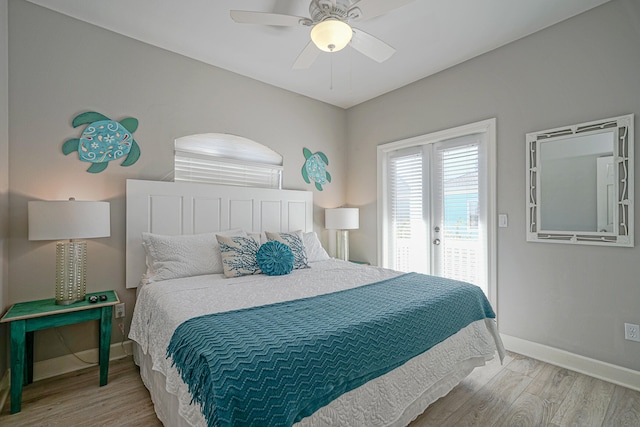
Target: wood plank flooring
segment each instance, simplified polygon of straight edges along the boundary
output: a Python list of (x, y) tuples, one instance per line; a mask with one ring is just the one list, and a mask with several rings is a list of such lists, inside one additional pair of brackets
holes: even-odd
[[(496, 361), (491, 361), (485, 367), (477, 369), (447, 395), (430, 406), (410, 427), (480, 426), (485, 427), (547, 426), (552, 427), (577, 426), (596, 426), (609, 427), (640, 426), (640, 393), (596, 379), (515, 354), (510, 353), (502, 366)], [(99, 371), (96, 367), (36, 382), (24, 388), (22, 412), (11, 415), (8, 400), (0, 413), (0, 425), (4, 427), (23, 426), (77, 426), (160, 427), (148, 393), (131, 358), (111, 362), (108, 385), (98, 387)]]
[(139, 371), (132, 358), (129, 357), (110, 362), (108, 384), (99, 388), (99, 366), (92, 367), (56, 377), (38, 381), (24, 387), (22, 399), (22, 411), (11, 415), (9, 397), (0, 413), (0, 426), (5, 427), (51, 427), (55, 426), (66, 427), (98, 427), (102, 426), (119, 427), (143, 426), (148, 427), (161, 427), (162, 423), (157, 418), (148, 392), (139, 376)]
[(640, 392), (635, 391), (565, 369), (509, 352), (502, 367), (497, 360), (489, 362), (485, 367), (477, 369), (446, 396), (432, 404), (410, 427), (487, 426), (503, 427), (530, 426), (563, 427), (567, 426), (630, 427), (640, 427)]

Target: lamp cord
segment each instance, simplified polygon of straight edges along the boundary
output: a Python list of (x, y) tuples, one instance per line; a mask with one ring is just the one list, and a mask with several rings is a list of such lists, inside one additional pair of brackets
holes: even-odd
[[(99, 361), (88, 361), (83, 359), (70, 349), (58, 327), (54, 327), (56, 333), (60, 341), (65, 347), (69, 352), (73, 356), (80, 361), (88, 365), (94, 365), (99, 364)], [(124, 345), (125, 337), (125, 328), (124, 323), (120, 323), (119, 328), (122, 337), (120, 345), (124, 355), (127, 356), (132, 356), (126, 350)]]
[(84, 363), (90, 365), (95, 365), (99, 363), (98, 361), (94, 362), (88, 361), (83, 359), (70, 349), (65, 340), (58, 327), (54, 327), (55, 330), (59, 339), (66, 348), (75, 358)]
[(120, 343), (122, 351), (125, 356), (132, 356), (126, 350), (124, 344), (126, 334), (125, 333), (125, 328), (124, 323), (119, 323), (119, 330), (120, 328), (122, 338)]

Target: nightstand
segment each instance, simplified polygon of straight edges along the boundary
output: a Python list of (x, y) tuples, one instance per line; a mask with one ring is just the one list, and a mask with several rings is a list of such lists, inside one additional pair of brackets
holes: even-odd
[[(108, 375), (112, 317), (113, 306), (120, 302), (115, 291), (111, 290), (87, 294), (86, 300), (69, 305), (55, 305), (55, 299), (49, 299), (18, 303), (14, 304), (0, 320), (1, 323), (10, 322), (11, 403), (11, 413), (21, 412), (22, 386), (33, 382), (33, 365), (34, 331), (73, 324), (93, 320), (100, 320), (99, 327), (99, 348), (100, 386), (107, 385)], [(87, 298), (92, 295), (106, 295), (107, 300), (90, 303)]]

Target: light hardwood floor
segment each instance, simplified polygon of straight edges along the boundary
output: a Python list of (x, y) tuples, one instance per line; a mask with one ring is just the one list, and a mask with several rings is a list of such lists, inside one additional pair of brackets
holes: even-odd
[[(489, 362), (487, 366), (477, 369), (450, 393), (430, 406), (421, 416), (412, 423), (410, 427), (447, 426), (513, 427), (518, 426), (604, 426), (609, 427), (640, 426), (640, 393), (599, 380), (515, 354), (510, 353), (502, 366), (496, 361)], [(131, 358), (111, 362), (108, 385), (98, 388), (98, 368), (96, 367), (37, 382), (25, 387), (21, 413), (10, 415), (8, 400), (0, 413), (0, 426), (62, 426), (66, 427), (83, 426), (152, 427), (161, 426), (155, 415), (148, 393)]]

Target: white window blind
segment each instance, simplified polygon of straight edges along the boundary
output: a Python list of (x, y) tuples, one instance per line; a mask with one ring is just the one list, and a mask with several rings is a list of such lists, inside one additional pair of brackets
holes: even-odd
[(219, 157), (195, 154), (176, 150), (174, 159), (175, 163), (174, 169), (176, 181), (185, 181), (211, 183), (226, 185), (235, 185), (268, 188), (281, 188), (282, 174), (282, 166), (255, 163)]
[(442, 241), (441, 248), (442, 252), (440, 269), (442, 276), (473, 283), (483, 288), (485, 275), (484, 267), (485, 259), (483, 240), (480, 235), (481, 213), (481, 207), (479, 173), (479, 146), (477, 141), (469, 144), (454, 146), (442, 145), (436, 152), (436, 163), (435, 167), (436, 179), (442, 184), (437, 187), (441, 193), (438, 198), (442, 215)]
[(426, 238), (426, 231), (424, 222), (423, 203), (423, 153), (419, 147), (406, 150), (401, 150), (390, 154), (388, 164), (389, 212), (390, 216), (389, 239), (388, 237), (391, 268), (402, 271), (414, 271), (423, 272), (428, 265), (424, 248), (424, 242)]
[(249, 139), (235, 135), (216, 133), (208, 133), (182, 137), (175, 140), (174, 165), (174, 180), (219, 184), (281, 189), (282, 185), (282, 156), (265, 146)]

